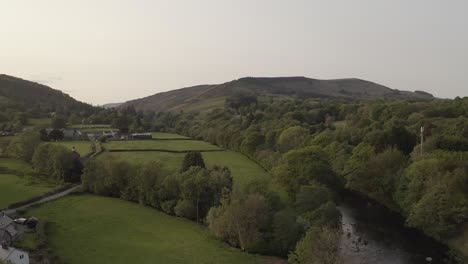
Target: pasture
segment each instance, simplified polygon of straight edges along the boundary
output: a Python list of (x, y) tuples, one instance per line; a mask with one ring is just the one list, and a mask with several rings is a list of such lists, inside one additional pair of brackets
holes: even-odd
[(32, 177), (33, 170), (30, 165), (24, 162), (17, 160), (5, 158), (0, 158), (0, 209), (4, 208), (13, 203), (22, 201), (46, 193), (56, 187), (55, 184)]
[(210, 168), (216, 165), (221, 167), (225, 166), (230, 169), (233, 177), (235, 186), (245, 186), (255, 180), (265, 181), (269, 181), (270, 178), (268, 174), (264, 169), (254, 162), (245, 156), (239, 153), (231, 151), (226, 151), (224, 152), (208, 152), (202, 153), (205, 162), (208, 168)]
[(62, 141), (58, 142), (53, 142), (53, 144), (56, 144), (61, 145), (65, 147), (71, 151), (74, 146), (78, 152), (79, 152), (81, 156), (84, 156), (92, 152), (92, 143), (89, 141)]
[(108, 150), (155, 150), (184, 151), (199, 150), (199, 151), (210, 150), (221, 150), (221, 148), (203, 141), (189, 140), (129, 140), (127, 141), (111, 141), (103, 145)]
[(181, 135), (169, 133), (155, 132), (153, 132), (151, 133), (154, 139), (186, 139), (189, 138)]
[(112, 263), (117, 264), (138, 263), (142, 264), (163, 263), (167, 264), (190, 263), (263, 263), (263, 258), (248, 254), (215, 240), (204, 227), (187, 220), (170, 216), (148, 207), (118, 199), (88, 195), (72, 195), (40, 206), (27, 212), (28, 215), (33, 215), (44, 221), (49, 221), (49, 240), (54, 253), (61, 263), (77, 264), (96, 263)]
[(106, 152), (102, 154), (97, 158), (111, 156), (115, 158), (127, 161), (133, 164), (140, 164), (152, 162), (157, 161), (161, 162), (164, 166), (164, 167), (170, 171), (176, 171), (180, 170), (182, 162), (184, 158), (185, 153), (178, 153), (156, 152)]
[[(129, 150), (122, 152), (105, 152), (101, 157), (110, 156), (127, 161), (134, 164), (140, 164), (155, 161), (159, 161), (170, 171), (178, 171), (182, 164), (185, 153), (173, 153), (154, 151), (139, 152), (130, 150), (147, 149), (154, 149), (182, 151), (195, 150), (222, 150), (218, 147), (204, 141), (190, 140), (134, 140), (132, 141), (111, 141), (103, 146), (109, 150)], [(286, 197), (283, 190), (271, 182), (270, 175), (259, 165), (240, 153), (229, 151), (221, 151), (217, 152), (202, 152), (203, 157), (207, 168), (212, 168), (213, 166), (228, 167), (231, 171), (234, 181), (234, 190), (241, 190), (253, 182), (260, 181), (269, 185), (271, 189), (279, 192), (282, 197)], [(174, 138), (175, 134), (158, 133), (161, 138)]]

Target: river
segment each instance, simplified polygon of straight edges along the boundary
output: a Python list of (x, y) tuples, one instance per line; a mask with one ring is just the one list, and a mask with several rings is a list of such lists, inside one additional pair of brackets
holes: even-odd
[(435, 263), (446, 263), (446, 258), (447, 247), (422, 234), (416, 230), (405, 227), (404, 220), (401, 216), (386, 209), (381, 206), (374, 204), (355, 194), (347, 193), (342, 200), (338, 208), (342, 215), (342, 225), (343, 233), (340, 245), (340, 252), (346, 264), (392, 264)]

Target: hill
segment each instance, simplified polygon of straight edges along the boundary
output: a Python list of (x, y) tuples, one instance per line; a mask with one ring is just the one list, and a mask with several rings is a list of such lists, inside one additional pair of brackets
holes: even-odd
[(216, 85), (201, 85), (160, 93), (143, 98), (126, 102), (121, 106), (134, 106), (137, 110), (172, 111), (177, 111), (204, 110), (223, 105), (225, 98), (238, 93), (252, 93), (258, 96), (270, 97), (303, 98), (341, 98), (354, 100), (383, 98), (390, 99), (405, 99), (409, 98), (420, 99), (430, 99), (434, 98), (431, 94), (419, 91), (411, 92), (392, 89), (376, 83), (359, 79), (346, 79), (324, 80), (312, 79), (304, 77), (288, 77), (266, 78), (247, 77), (225, 83)]
[(78, 101), (66, 94), (60, 91), (41, 84), (2, 74), (0, 74), (0, 106), (17, 109), (19, 111), (25, 111), (46, 113), (59, 111), (66, 113), (74, 111), (92, 110), (92, 106)]

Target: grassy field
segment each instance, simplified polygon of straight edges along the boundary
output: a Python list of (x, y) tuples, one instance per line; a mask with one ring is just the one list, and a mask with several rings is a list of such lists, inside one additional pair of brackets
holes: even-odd
[(245, 156), (239, 153), (230, 151), (224, 152), (206, 152), (202, 154), (206, 164), (209, 168), (216, 165), (221, 166), (227, 166), (231, 171), (234, 181), (235, 186), (244, 186), (248, 184), (254, 180), (262, 180), (269, 181), (269, 176), (267, 172), (257, 164), (249, 159)]
[(82, 156), (83, 156), (92, 152), (91, 143), (90, 141), (62, 141), (60, 142), (54, 142), (54, 144), (58, 144), (64, 146), (69, 149), (71, 150), (74, 146), (80, 154)]
[(80, 124), (78, 125), (71, 125), (70, 128), (83, 129), (104, 129), (108, 130), (111, 129), (110, 125), (108, 124)]
[(28, 122), (27, 127), (49, 127), (51, 124), (52, 119), (50, 118), (31, 118), (33, 119), (28, 119)]
[(0, 158), (0, 208), (5, 208), (10, 204), (28, 199), (40, 195), (49, 191), (56, 187), (54, 184), (38, 180), (30, 176), (33, 171), (32, 166), (22, 161), (6, 158)]
[(60, 262), (71, 264), (104, 263), (123, 264), (134, 263), (145, 264), (162, 263), (166, 264), (189, 263), (262, 263), (262, 258), (244, 253), (237, 249), (232, 248), (216, 240), (202, 227), (190, 221), (166, 215), (156, 210), (133, 203), (117, 199), (101, 197), (90, 195), (78, 195), (67, 197), (42, 205), (27, 212), (28, 215), (34, 215), (40, 219), (52, 222), (49, 234), (53, 251), (59, 258)]
[(113, 153), (107, 152), (97, 157), (99, 158), (109, 156), (115, 157), (117, 159), (122, 159), (134, 164), (149, 163), (147, 162), (160, 161), (168, 170), (175, 171), (180, 170), (185, 153), (177, 153), (155, 152), (115, 152)]
[(109, 150), (118, 149), (128, 150), (149, 149), (158, 149), (178, 151), (201, 150), (217, 150), (221, 148), (210, 144), (206, 142), (193, 140), (166, 140), (162, 141), (152, 140), (132, 140), (130, 141), (111, 141), (105, 144), (104, 147)]
[[(254, 181), (260, 181), (271, 182), (269, 174), (260, 166), (245, 156), (239, 153), (231, 151), (225, 151), (221, 152), (202, 152), (207, 167), (210, 168), (216, 165), (221, 167), (226, 166), (230, 169), (234, 180), (234, 189), (239, 189), (250, 184)], [(113, 141), (105, 144), (106, 149), (149, 149), (182, 150), (202, 150), (221, 149), (209, 143), (201, 141), (191, 140), (167, 140), (161, 141), (153, 140), (142, 140), (140, 141)], [(110, 155), (117, 158), (123, 159), (135, 164), (149, 162), (157, 160), (162, 162), (168, 170), (176, 171), (180, 169), (185, 153), (180, 153), (150, 152), (130, 152), (123, 152), (103, 153), (103, 157)], [(279, 192), (282, 197), (288, 196), (277, 186), (270, 182), (272, 190)], [(158, 133), (160, 137), (172, 138), (175, 134)]]
[(155, 132), (150, 133), (152, 134), (153, 138), (158, 139), (180, 139), (180, 138), (184, 139), (189, 138), (181, 135), (169, 133)]

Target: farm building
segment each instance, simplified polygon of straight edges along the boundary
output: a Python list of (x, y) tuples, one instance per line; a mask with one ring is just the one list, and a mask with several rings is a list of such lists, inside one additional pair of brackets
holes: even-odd
[(17, 240), (18, 232), (16, 227), (16, 223), (9, 217), (3, 213), (0, 213), (0, 243), (6, 243), (6, 245), (11, 245), (16, 238)]
[(153, 138), (151, 133), (135, 133), (131, 134), (131, 139), (151, 139)]
[(0, 248), (0, 259), (3, 263), (20, 264), (29, 264), (29, 254), (26, 252), (12, 247), (8, 247), (5, 243)]

